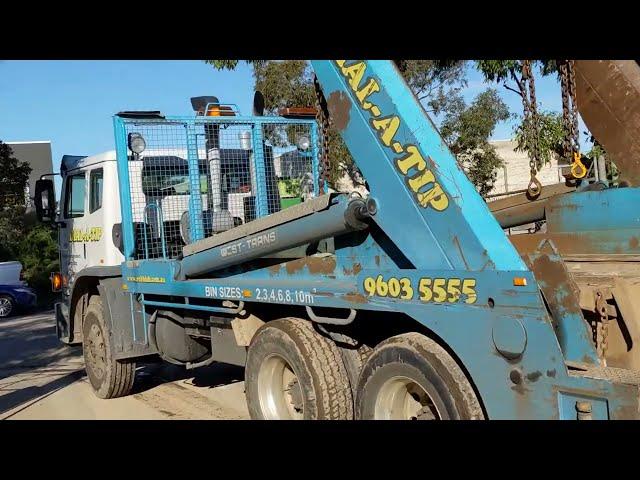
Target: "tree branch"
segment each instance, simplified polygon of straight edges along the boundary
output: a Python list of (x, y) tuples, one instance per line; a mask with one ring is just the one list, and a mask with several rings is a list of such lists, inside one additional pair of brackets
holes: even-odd
[(506, 84), (503, 84), (504, 88), (513, 92), (514, 92), (522, 97), (522, 95), (521, 91), (519, 91), (511, 87)]

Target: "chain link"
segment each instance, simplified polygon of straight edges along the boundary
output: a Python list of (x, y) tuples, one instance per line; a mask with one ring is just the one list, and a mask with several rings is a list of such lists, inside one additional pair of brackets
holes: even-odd
[(587, 172), (586, 168), (581, 161), (581, 156), (579, 152), (579, 135), (578, 112), (576, 98), (575, 64), (573, 60), (563, 60), (558, 63), (560, 74), (562, 98), (563, 120), (563, 127), (565, 134), (563, 145), (563, 152), (566, 162), (571, 165), (571, 172), (574, 178), (583, 178)]
[(527, 190), (530, 196), (537, 197), (542, 192), (542, 186), (536, 175), (541, 165), (539, 145), (539, 121), (537, 109), (537, 104), (535, 92), (535, 81), (531, 69), (531, 62), (528, 60), (522, 60), (522, 80), (520, 87), (524, 113), (523, 126), (526, 147), (529, 158), (530, 174), (530, 181)]
[(594, 335), (598, 354), (599, 358), (601, 358), (603, 365), (606, 366), (606, 354), (608, 346), (609, 318), (607, 308), (607, 303), (603, 292), (598, 290), (596, 293), (596, 310), (600, 317), (599, 321), (595, 322), (592, 322), (592, 329), (595, 323)]
[(314, 74), (314, 87), (316, 96), (315, 100), (316, 106), (316, 120), (320, 128), (319, 148), (321, 153), (320, 164), (320, 170), (319, 187), (322, 192), (329, 177), (330, 164), (328, 156), (329, 152), (329, 146), (328, 133), (330, 122), (328, 114), (326, 101), (317, 78)]

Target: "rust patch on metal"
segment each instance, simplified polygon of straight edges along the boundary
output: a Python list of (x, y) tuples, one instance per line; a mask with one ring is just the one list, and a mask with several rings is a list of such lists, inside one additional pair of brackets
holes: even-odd
[(332, 292), (320, 292), (316, 291), (315, 295), (317, 296), (326, 297), (333, 297), (336, 295)]
[(352, 270), (347, 268), (348, 267), (343, 267), (343, 271), (344, 275), (352, 275), (353, 273), (353, 271)]
[(543, 374), (539, 371), (535, 371), (530, 373), (526, 376), (529, 381), (534, 382), (538, 380), (542, 375)]
[(281, 268), (281, 266), (280, 264), (276, 264), (269, 267), (268, 268), (269, 271), (271, 276), (273, 276), (279, 273)]
[(555, 378), (556, 374), (556, 370), (554, 369), (550, 370), (546, 370), (548, 371), (546, 373), (548, 377)]
[[(552, 261), (550, 257), (546, 255), (542, 255), (535, 259), (532, 265), (532, 269), (536, 277), (540, 280), (545, 282), (546, 286), (543, 290), (547, 295), (549, 303), (555, 303), (556, 300), (560, 300), (559, 306), (563, 311), (568, 312), (581, 313), (576, 301), (577, 296), (577, 292), (572, 291), (571, 287), (566, 280), (566, 273), (562, 271), (562, 267), (559, 263)], [(564, 295), (559, 295), (560, 292), (564, 292)]]
[(353, 268), (353, 273), (354, 275), (358, 275), (362, 269), (362, 267), (360, 263), (354, 263)]
[(295, 260), (286, 263), (286, 270), (288, 274), (294, 274), (304, 269), (305, 265), (311, 274), (329, 274), (335, 272), (336, 262), (335, 257), (307, 257)]
[[(597, 236), (581, 233), (566, 233), (568, 232), (534, 234), (512, 235), (508, 237), (521, 256), (530, 253), (537, 252), (538, 246), (542, 241), (546, 239), (551, 241), (557, 249), (561, 256), (591, 255), (604, 254), (602, 241), (606, 241), (605, 232), (600, 231), (596, 231)], [(637, 249), (640, 245), (640, 240), (636, 237), (630, 237), (629, 241), (615, 238), (614, 241), (620, 243), (613, 249), (616, 254), (628, 253), (620, 250), (627, 245), (633, 250)]]
[(520, 395), (526, 395), (529, 390), (522, 383), (520, 384), (511, 386), (511, 389)]
[(585, 354), (582, 359), (581, 362), (583, 363), (592, 365), (593, 363), (592, 359), (587, 355)]
[(380, 264), (380, 257), (379, 255), (375, 255), (374, 259), (376, 266), (379, 266)]
[(350, 118), (350, 111), (351, 103), (348, 95), (340, 91), (333, 91), (327, 100), (327, 106), (333, 124), (339, 132), (347, 128)]
[(366, 297), (361, 294), (357, 292), (351, 292), (353, 293), (348, 293), (343, 296), (343, 298), (347, 301), (354, 303), (363, 304), (368, 302)]

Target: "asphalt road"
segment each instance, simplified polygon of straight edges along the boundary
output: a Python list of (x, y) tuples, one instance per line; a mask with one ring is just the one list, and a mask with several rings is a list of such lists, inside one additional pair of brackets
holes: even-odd
[(81, 347), (71, 347), (61, 344), (56, 337), (52, 311), (0, 320), (0, 419), (249, 419), (244, 394), (243, 369), (225, 364), (217, 364), (192, 371), (164, 363), (139, 365), (137, 370), (134, 391), (127, 397), (108, 400), (98, 399), (92, 392), (84, 371)]

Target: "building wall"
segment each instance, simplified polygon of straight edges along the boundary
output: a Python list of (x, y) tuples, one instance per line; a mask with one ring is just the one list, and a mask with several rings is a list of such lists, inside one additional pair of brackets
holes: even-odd
[[(503, 159), (505, 166), (497, 171), (497, 178), (493, 189), (490, 194), (495, 194), (504, 193), (508, 191), (527, 189), (530, 179), (530, 175), (529, 158), (526, 152), (518, 152), (514, 151), (518, 143), (513, 140), (498, 140), (490, 142), (496, 149), (497, 154)], [(564, 181), (558, 168), (558, 159), (554, 157), (550, 163), (542, 167), (536, 176), (543, 185), (547, 185), (559, 183)]]
[(30, 211), (33, 207), (32, 203), (35, 191), (35, 183), (42, 175), (53, 172), (51, 145), (51, 141), (33, 141), (31, 142), (5, 142), (13, 151), (14, 157), (21, 161), (29, 163), (32, 169), (28, 184), (28, 194), (31, 200), (31, 204), (27, 206)]

